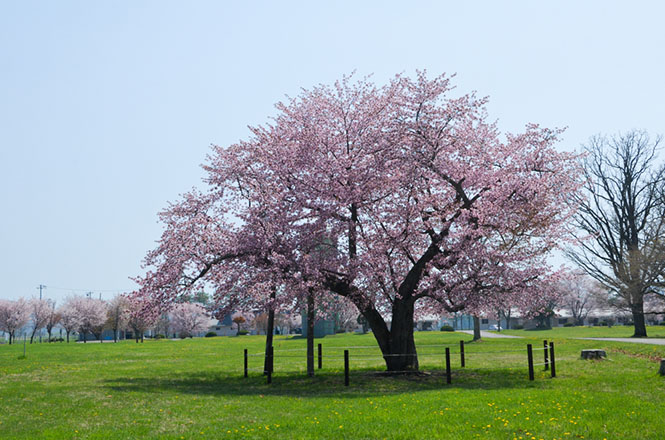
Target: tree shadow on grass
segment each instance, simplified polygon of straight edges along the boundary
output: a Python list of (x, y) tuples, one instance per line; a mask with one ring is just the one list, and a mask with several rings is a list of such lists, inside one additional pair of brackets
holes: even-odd
[(355, 370), (350, 373), (350, 386), (344, 386), (343, 371), (333, 371), (318, 372), (312, 379), (299, 372), (274, 373), (271, 385), (266, 383), (266, 377), (257, 372), (247, 378), (237, 375), (233, 375), (216, 372), (193, 372), (187, 376), (119, 378), (106, 380), (104, 386), (115, 392), (172, 393), (201, 395), (234, 396), (270, 395), (317, 398), (327, 398), (332, 396), (355, 397), (362, 397), (380, 394), (397, 394), (430, 391), (439, 391), (467, 389), (483, 389), (487, 390), (506, 389), (547, 388), (551, 382), (540, 377), (531, 383), (524, 372), (511, 369), (473, 369), (467, 368), (454, 370), (452, 376), (452, 384), (446, 384), (445, 371), (429, 371), (419, 375), (386, 375), (376, 370)]

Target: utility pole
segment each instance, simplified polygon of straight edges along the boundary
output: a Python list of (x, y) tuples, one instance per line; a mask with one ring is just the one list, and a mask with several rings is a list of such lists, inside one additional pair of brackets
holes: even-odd
[[(46, 286), (42, 284), (41, 283), (38, 287), (38, 288), (40, 292), (40, 302), (42, 299), (42, 290), (47, 288), (46, 287)], [(42, 329), (40, 329), (39, 336), (39, 340), (41, 344), (42, 341)]]

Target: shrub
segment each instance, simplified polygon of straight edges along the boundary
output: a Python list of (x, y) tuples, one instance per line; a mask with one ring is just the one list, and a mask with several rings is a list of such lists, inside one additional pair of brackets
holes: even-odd
[(665, 321), (663, 321), (658, 324), (661, 326), (665, 326)]
[(440, 329), (441, 331), (452, 332), (454, 331), (454, 328), (452, 326), (448, 325), (443, 325)]
[(237, 333), (238, 336), (243, 335), (247, 335), (249, 332), (246, 330), (239, 330)]
[(209, 333), (208, 331), (205, 335), (206, 338), (212, 337), (216, 337), (218, 335), (215, 332), (211, 331)]
[(563, 327), (573, 327), (576, 325), (573, 323), (568, 322), (564, 324)]
[(164, 339), (165, 337), (165, 336), (161, 334), (158, 334), (154, 336), (154, 339), (158, 340), (159, 339)]
[(513, 328), (511, 329), (518, 330), (524, 329), (524, 326), (521, 324), (517, 324), (511, 327)]
[(602, 321), (600, 321), (599, 324), (601, 326), (608, 326), (608, 322), (604, 320)]

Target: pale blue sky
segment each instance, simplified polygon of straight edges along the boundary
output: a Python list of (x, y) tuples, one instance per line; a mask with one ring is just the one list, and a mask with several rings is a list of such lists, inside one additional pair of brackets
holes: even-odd
[(660, 2), (533, 2), (412, 2), (276, 2), (4, 1), (0, 6), (0, 299), (36, 295), (38, 283), (47, 284), (46, 296), (59, 299), (72, 292), (55, 287), (91, 290), (108, 298), (114, 290), (134, 287), (127, 277), (141, 274), (140, 261), (161, 234), (156, 213), (181, 193), (200, 183), (202, 163), (211, 143), (226, 145), (248, 136), (247, 124), (265, 123), (276, 101), (318, 83), (329, 83), (354, 70), (363, 75), (372, 73), (379, 83), (396, 73), (426, 68), (431, 74), (456, 72), (458, 89), (490, 96), (489, 112), (504, 131), (518, 131), (528, 122), (569, 127), (559, 148), (575, 149), (593, 133), (644, 128), (654, 134), (665, 132), (665, 9)]

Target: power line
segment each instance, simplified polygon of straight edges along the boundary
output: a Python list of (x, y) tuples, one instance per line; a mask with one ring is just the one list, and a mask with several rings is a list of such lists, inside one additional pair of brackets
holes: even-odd
[(83, 289), (77, 288), (72, 288), (52, 286), (49, 286), (50, 289), (60, 290), (67, 291), (93, 292), (128, 292), (136, 290), (136, 288), (113, 289), (93, 289), (87, 288)]

